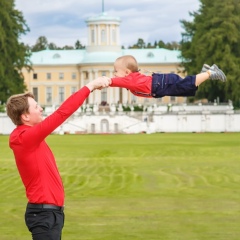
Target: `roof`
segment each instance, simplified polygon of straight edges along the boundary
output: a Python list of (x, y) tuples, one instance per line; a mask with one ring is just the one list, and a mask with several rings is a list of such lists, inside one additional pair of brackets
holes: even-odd
[(123, 55), (132, 55), (137, 59), (138, 63), (145, 64), (164, 63), (179, 63), (180, 61), (180, 57), (181, 51), (177, 50), (172, 50), (161, 48), (156, 48), (152, 49), (126, 49), (123, 51)]
[(77, 64), (81, 62), (82, 62), (85, 50), (80, 49), (76, 50), (52, 50), (46, 49), (48, 50), (45, 50), (37, 52), (33, 52), (30, 59), (33, 65), (54, 65)]
[(171, 50), (160, 48), (156, 48), (152, 49), (123, 49), (119, 52), (108, 51), (100, 52), (102, 51), (96, 52), (87, 52), (86, 49), (64, 50), (49, 50), (49, 49), (37, 52), (33, 52), (30, 59), (33, 65), (59, 65), (92, 64), (105, 64), (107, 63), (112, 64), (116, 58), (125, 55), (133, 55), (137, 60), (139, 64), (149, 64), (180, 63), (180, 56), (181, 52), (178, 50)]
[(121, 19), (118, 17), (109, 16), (106, 12), (104, 12), (102, 13), (97, 16), (90, 17), (84, 22), (88, 23), (101, 22), (119, 22), (117, 23), (121, 22)]

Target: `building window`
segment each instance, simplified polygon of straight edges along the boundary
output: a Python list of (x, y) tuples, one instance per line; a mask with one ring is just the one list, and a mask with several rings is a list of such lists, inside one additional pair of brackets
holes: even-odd
[(89, 74), (86, 70), (86, 72), (83, 73), (85, 73), (84, 76), (84, 80), (88, 80), (89, 76)]
[(95, 43), (95, 34), (94, 30), (91, 30), (91, 42), (94, 43)]
[(60, 55), (57, 53), (53, 55), (53, 59), (56, 59), (61, 58), (61, 55)]
[(59, 87), (59, 101), (61, 104), (64, 100), (64, 87)]
[(102, 71), (102, 76), (106, 76), (106, 71)]
[(123, 103), (123, 88), (119, 88), (119, 103)]
[(72, 73), (72, 80), (76, 79), (76, 73), (74, 73), (76, 72)]
[(32, 89), (35, 101), (38, 102), (38, 88), (37, 87), (33, 87), (33, 89)]
[(101, 103), (102, 105), (106, 105), (107, 103), (107, 88), (103, 88), (101, 91)]
[(59, 79), (63, 80), (64, 78), (64, 73), (59, 73)]
[(151, 52), (150, 51), (147, 55), (148, 58), (153, 58), (154, 56), (155, 55)]
[(75, 93), (77, 91), (77, 87), (76, 86), (72, 86), (71, 89), (71, 94)]
[(91, 124), (91, 132), (94, 133), (95, 133), (95, 124)]
[(132, 94), (131, 95), (131, 103), (134, 104), (135, 104), (137, 100), (137, 96), (136, 96)]
[(106, 42), (106, 37), (105, 30), (102, 30), (101, 33), (101, 42), (104, 43)]
[(174, 96), (170, 96), (170, 100), (171, 102), (175, 102), (176, 101), (176, 97)]
[(51, 80), (51, 73), (48, 73), (46, 74), (47, 80)]
[(102, 133), (106, 133), (109, 132), (109, 123), (107, 119), (103, 119), (102, 121), (101, 119), (101, 131)]
[(46, 103), (48, 104), (52, 104), (52, 87), (46, 87)]
[(37, 78), (37, 73), (34, 73), (33, 75), (33, 79), (37, 79), (38, 77)]
[(119, 132), (118, 125), (118, 123), (114, 123), (114, 132), (117, 133)]

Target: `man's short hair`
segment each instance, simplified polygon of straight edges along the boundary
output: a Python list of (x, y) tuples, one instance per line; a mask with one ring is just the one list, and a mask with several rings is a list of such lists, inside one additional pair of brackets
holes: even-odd
[(29, 110), (28, 97), (30, 97), (34, 99), (34, 95), (32, 93), (28, 92), (27, 93), (17, 94), (11, 96), (7, 101), (6, 107), (7, 111), (7, 114), (15, 125), (22, 125), (21, 115), (25, 113), (28, 113)]

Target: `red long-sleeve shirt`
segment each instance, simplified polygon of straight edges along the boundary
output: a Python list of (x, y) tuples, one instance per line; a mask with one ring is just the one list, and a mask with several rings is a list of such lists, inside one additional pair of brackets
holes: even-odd
[(132, 72), (134, 73), (130, 73), (128, 76), (124, 77), (115, 77), (111, 78), (112, 82), (111, 87), (117, 87), (126, 88), (131, 91), (134, 95), (144, 97), (153, 97), (151, 96), (152, 82), (152, 76), (147, 76), (142, 74), (138, 72)]
[(54, 156), (52, 152), (45, 141), (45, 138), (50, 134), (81, 106), (84, 101), (89, 95), (90, 91), (87, 87), (84, 87), (72, 95), (52, 114), (45, 119), (40, 123), (34, 126), (21, 125), (16, 127), (10, 135), (9, 144), (14, 153), (17, 167), (26, 191), (26, 195), (30, 203), (53, 204), (60, 206), (64, 206), (64, 190), (62, 182), (56, 163)]

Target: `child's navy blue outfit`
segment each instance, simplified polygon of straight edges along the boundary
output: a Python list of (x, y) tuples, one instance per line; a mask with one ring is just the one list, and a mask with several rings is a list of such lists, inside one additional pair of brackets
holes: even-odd
[(195, 86), (196, 76), (188, 76), (182, 79), (182, 78), (175, 74), (158, 74), (154, 73), (152, 76), (152, 89), (151, 91), (152, 97), (156, 98), (160, 98), (164, 96), (195, 96), (195, 94), (198, 88), (199, 87)]
[(198, 88), (195, 84), (196, 76), (189, 76), (182, 78), (176, 74), (167, 74), (153, 73), (152, 76), (147, 76), (142, 74), (138, 72), (134, 72), (124, 77), (115, 77), (111, 79), (112, 81), (111, 87), (117, 87), (126, 88), (131, 91), (134, 95), (142, 97), (153, 98), (160, 98), (166, 96), (194, 96)]

